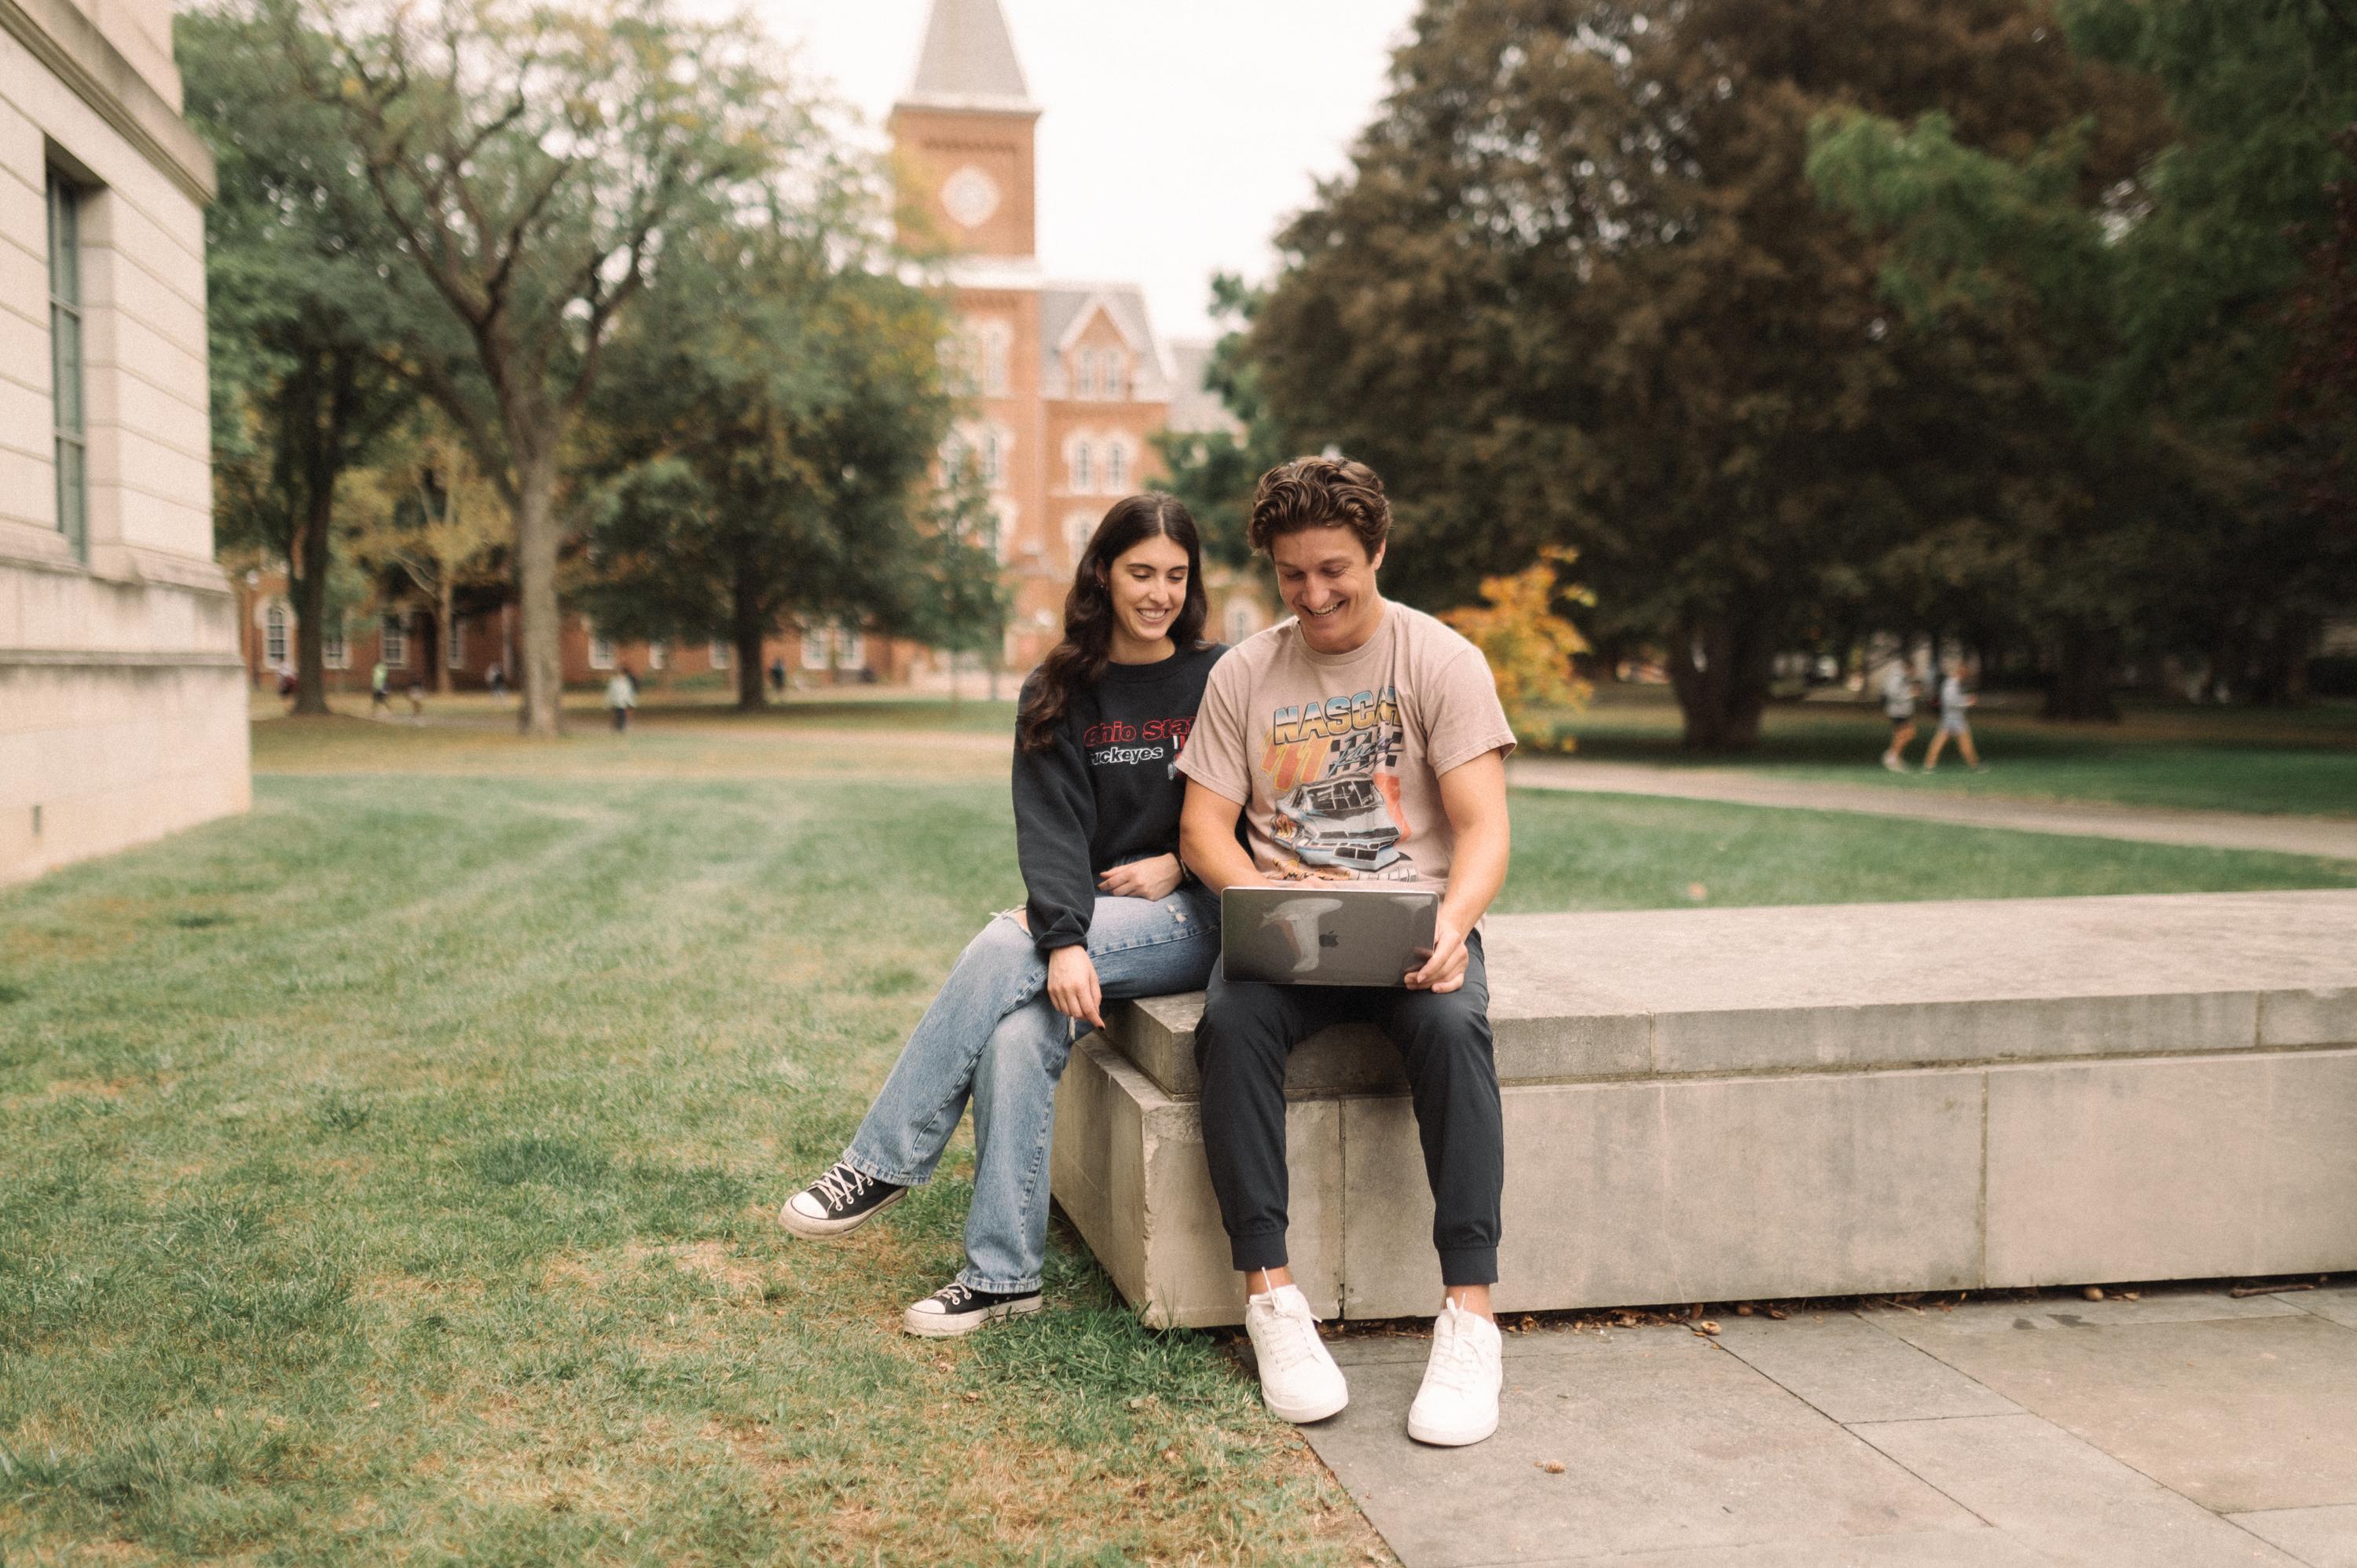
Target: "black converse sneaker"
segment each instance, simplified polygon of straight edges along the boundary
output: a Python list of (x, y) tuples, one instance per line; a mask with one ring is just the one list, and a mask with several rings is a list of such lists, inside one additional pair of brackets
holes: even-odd
[(881, 1182), (839, 1161), (812, 1186), (793, 1195), (781, 1208), (779, 1221), (791, 1233), (812, 1239), (825, 1239), (846, 1233), (905, 1197), (909, 1188)]
[(965, 1335), (993, 1321), (1039, 1310), (1044, 1303), (1039, 1290), (1005, 1294), (982, 1293), (955, 1281), (931, 1295), (910, 1305), (904, 1314), (904, 1328), (911, 1335), (928, 1337), (949, 1337)]

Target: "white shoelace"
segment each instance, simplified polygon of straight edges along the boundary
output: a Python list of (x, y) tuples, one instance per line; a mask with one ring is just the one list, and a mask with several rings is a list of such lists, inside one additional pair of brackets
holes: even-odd
[(1435, 1351), (1426, 1371), (1426, 1381), (1437, 1382), (1452, 1392), (1462, 1393), (1479, 1389), (1484, 1381), (1483, 1357), (1471, 1330), (1452, 1326), (1445, 1329), (1437, 1322), (1435, 1333)]
[(1298, 1310), (1290, 1310), (1272, 1299), (1270, 1303), (1272, 1316), (1279, 1322), (1287, 1326), (1290, 1331), (1275, 1336), (1270, 1349), (1275, 1370), (1282, 1371), (1303, 1362), (1318, 1359), (1323, 1345), (1317, 1329), (1318, 1318), (1303, 1305)]
[(839, 1209), (847, 1207), (860, 1197), (872, 1181), (866, 1174), (839, 1162), (815, 1183), (813, 1189), (820, 1194), (831, 1208)]

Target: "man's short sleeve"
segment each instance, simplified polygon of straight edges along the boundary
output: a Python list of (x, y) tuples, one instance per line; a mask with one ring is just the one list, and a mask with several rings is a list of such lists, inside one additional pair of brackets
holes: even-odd
[(1478, 648), (1466, 646), (1446, 664), (1427, 708), (1430, 722), (1425, 743), (1426, 756), (1435, 776), (1443, 775), (1494, 749), (1511, 754), (1517, 743), (1496, 692), (1493, 675)]
[(1250, 671), (1232, 650), (1215, 663), (1195, 719), (1177, 763), (1178, 772), (1225, 799), (1242, 805), (1250, 802), (1252, 792), (1251, 756), (1244, 716)]

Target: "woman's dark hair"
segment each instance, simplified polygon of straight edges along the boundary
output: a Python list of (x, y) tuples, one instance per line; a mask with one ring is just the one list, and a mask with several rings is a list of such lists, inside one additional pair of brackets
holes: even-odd
[(1082, 553), (1064, 604), (1064, 637), (1040, 663), (1032, 692), (1018, 717), (1017, 744), (1026, 752), (1047, 749), (1070, 707), (1072, 694), (1103, 678), (1114, 625), (1109, 578), (1114, 562), (1141, 541), (1157, 535), (1170, 538), (1186, 551), (1189, 573), (1183, 603), (1169, 629), (1175, 648), (1183, 652), (1198, 647), (1208, 615), (1198, 528), (1187, 508), (1172, 495), (1146, 491), (1115, 501), (1098, 524)]

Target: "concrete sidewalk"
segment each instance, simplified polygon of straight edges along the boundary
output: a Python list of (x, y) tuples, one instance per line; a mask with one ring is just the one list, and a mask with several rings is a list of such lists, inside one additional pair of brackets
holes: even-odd
[(2326, 1288), (2237, 1298), (2222, 1289), (2156, 1289), (2139, 1300), (1980, 1299), (1949, 1309), (1794, 1310), (1787, 1320), (1725, 1316), (1715, 1339), (1681, 1326), (1509, 1334), (1501, 1427), (1490, 1442), (1460, 1451), (1424, 1448), (1405, 1437), (1405, 1422), (1429, 1347), (1422, 1336), (1351, 1336), (1332, 1345), (1351, 1382), (1351, 1407), (1303, 1434), (1408, 1568), (1579, 1563), (1594, 1568), (2207, 1568), (2219, 1564), (2357, 1568), (2357, 1283), (2343, 1275)]
[(1509, 762), (1509, 784), (1523, 788), (1660, 796), (1777, 808), (1852, 811), (1986, 827), (2203, 847), (2249, 850), (2357, 861), (2357, 818), (2329, 818), (2019, 800), (1816, 779), (1803, 779), (1733, 768), (1682, 768), (1531, 757)]

